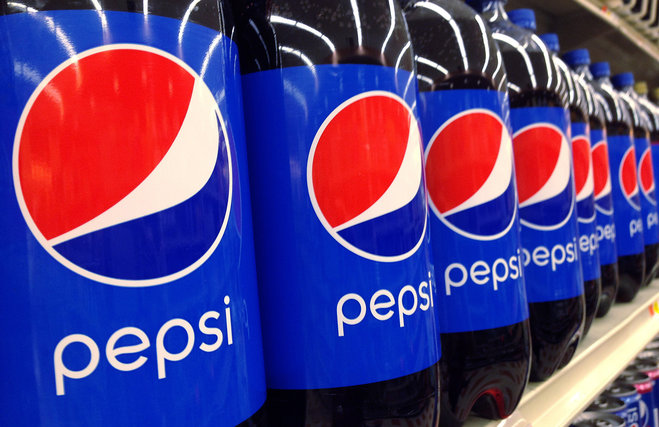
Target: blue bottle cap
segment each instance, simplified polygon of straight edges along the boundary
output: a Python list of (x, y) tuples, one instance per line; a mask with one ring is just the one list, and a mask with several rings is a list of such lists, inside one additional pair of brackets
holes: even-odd
[(532, 31), (536, 30), (535, 12), (531, 9), (522, 8), (509, 11), (508, 14), (509, 19), (515, 24), (521, 27)]
[(633, 73), (629, 72), (625, 72), (612, 76), (611, 81), (615, 88), (621, 88), (631, 86), (633, 86), (635, 82)]
[(560, 46), (559, 42), (558, 35), (554, 33), (547, 33), (539, 36), (542, 41), (546, 44), (548, 49), (553, 52), (557, 52), (560, 50)]
[(610, 71), (610, 66), (608, 62), (598, 62), (590, 65), (590, 70), (594, 78), (609, 77), (611, 72)]
[(488, 5), (495, 3), (500, 3), (504, 4), (508, 1), (506, 0), (466, 0), (466, 3), (471, 7), (478, 12), (481, 12), (485, 10)]
[(589, 51), (586, 49), (577, 49), (564, 53), (561, 58), (570, 66), (590, 65), (590, 60)]

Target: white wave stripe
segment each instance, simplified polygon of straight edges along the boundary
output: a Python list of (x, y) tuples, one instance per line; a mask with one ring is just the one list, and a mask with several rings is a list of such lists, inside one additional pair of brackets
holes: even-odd
[(216, 103), (210, 91), (200, 79), (196, 79), (190, 101), (189, 107), (179, 132), (170, 148), (160, 163), (142, 183), (120, 201), (97, 217), (78, 227), (49, 241), (53, 246), (80, 236), (152, 214), (182, 203), (200, 191), (209, 179), (215, 167), (219, 148), (220, 131), (216, 114)]
[[(512, 166), (513, 159), (512, 148), (512, 142), (510, 136), (502, 124), (501, 139), (497, 158), (494, 166), (483, 186), (462, 204), (446, 212), (442, 213), (444, 217), (478, 206), (495, 199), (503, 194), (509, 186), (513, 169)], [(460, 141), (455, 142), (460, 144)]]
[(571, 162), (570, 151), (567, 142), (564, 137), (561, 136), (561, 145), (558, 158), (557, 163), (550, 177), (540, 190), (528, 199), (522, 203), (520, 203), (520, 208), (540, 202), (554, 197), (561, 193), (566, 187), (569, 181), (571, 169)]
[(339, 232), (348, 228), (392, 212), (403, 207), (413, 200), (418, 192), (422, 176), (421, 141), (418, 122), (410, 115), (410, 127), (407, 144), (403, 160), (398, 173), (389, 187), (381, 197), (371, 206), (363, 212), (354, 218), (344, 223), (333, 228), (334, 231)]
[(581, 201), (587, 198), (594, 193), (594, 177), (593, 172), (592, 157), (590, 154), (590, 146), (587, 152), (589, 153), (588, 158), (588, 172), (586, 181), (584, 186), (581, 190), (577, 195), (577, 201)]

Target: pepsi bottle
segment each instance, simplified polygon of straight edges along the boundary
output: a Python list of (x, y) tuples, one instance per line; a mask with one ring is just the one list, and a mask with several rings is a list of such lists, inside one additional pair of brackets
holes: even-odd
[(250, 1), (234, 1), (240, 54), (254, 215), (257, 268), (264, 333), (268, 414), (270, 425), (350, 425), (410, 423), (433, 425), (438, 421), (439, 396), (439, 341), (436, 288), (431, 261), (420, 130), (416, 114), (416, 81), (413, 50), (399, 3), (385, 0), (297, 1), (292, 0)]
[(584, 330), (583, 335), (586, 335), (596, 314), (601, 294), (601, 278), (596, 223), (596, 212), (594, 198), (594, 176), (592, 166), (592, 154), (590, 136), (589, 112), (594, 110), (593, 101), (588, 92), (585, 83), (581, 77), (572, 73), (569, 67), (556, 55), (560, 49), (558, 37), (554, 32), (539, 36), (554, 55), (554, 60), (561, 75), (566, 83), (567, 102), (569, 107), (572, 144), (573, 164), (575, 180), (577, 213), (578, 221), (580, 258), (584, 280), (584, 291), (586, 308)]
[(161, 2), (105, 1), (82, 2), (0, 1), (0, 231), (2, 235), (0, 279), (0, 339), (3, 343), (0, 367), (0, 425), (115, 426), (119, 425), (204, 426), (263, 425), (260, 409), (266, 397), (248, 185), (240, 77), (231, 14), (222, 1)]
[(611, 176), (609, 168), (609, 158), (606, 131), (607, 118), (611, 121), (613, 116), (603, 96), (595, 91), (590, 83), (593, 79), (588, 68), (590, 61), (588, 52), (585, 48), (567, 52), (562, 58), (580, 78), (576, 81), (581, 85), (585, 85), (584, 90), (587, 96), (593, 168), (598, 246), (602, 283), (600, 300), (596, 317), (603, 317), (609, 310), (616, 298), (619, 280), (617, 258), (617, 250), (615, 238), (615, 226), (613, 204), (613, 199), (611, 191)]
[(649, 284), (656, 273), (658, 267), (659, 229), (655, 191), (655, 183), (650, 145), (650, 118), (642, 108), (633, 89), (634, 78), (632, 73), (621, 73), (612, 77), (611, 81), (620, 94), (620, 98), (630, 113), (633, 121), (634, 145), (637, 167), (637, 178), (643, 223), (643, 228), (645, 259), (645, 285)]
[[(656, 105), (650, 102), (647, 97), (648, 91), (647, 84), (644, 82), (637, 82), (635, 85), (635, 89), (638, 94), (638, 101), (641, 107), (649, 117), (650, 121), (650, 137), (653, 172), (659, 169), (659, 110)], [(655, 194), (656, 192), (656, 175), (655, 177)]]
[(515, 165), (519, 197), (525, 281), (529, 303), (532, 347), (531, 381), (540, 381), (548, 378), (562, 364), (570, 359), (582, 334), (585, 308), (583, 282), (579, 256), (574, 182), (569, 141), (569, 117), (564, 103), (565, 89), (551, 54), (541, 40), (534, 34), (511, 23), (504, 8), (504, 0), (470, 0), (469, 2), (492, 27), (508, 76), (507, 86), (510, 99)]
[(490, 31), (481, 18), (468, 6), (458, 0), (435, 0), (431, 1), (408, 1), (404, 10), (414, 49), (419, 85), (420, 119), (425, 146), (425, 171), (430, 207), (430, 224), (434, 266), (439, 281), (437, 305), (439, 309), (442, 354), (440, 425), (461, 425), (472, 409), (483, 418), (498, 419), (510, 416), (519, 402), (527, 380), (530, 361), (530, 341), (527, 304), (521, 256), (518, 213), (505, 71), (499, 60), (500, 54)]
[(629, 110), (625, 106), (609, 81), (610, 71), (609, 63), (601, 62), (591, 64), (590, 70), (594, 79), (593, 86), (604, 98), (612, 114), (611, 118), (607, 120), (607, 136), (610, 158), (610, 170), (616, 227), (616, 241), (618, 253), (619, 279), (619, 287), (616, 300), (623, 302), (632, 301), (644, 281), (645, 273), (645, 263), (643, 225), (637, 177), (637, 171), (632, 124)]

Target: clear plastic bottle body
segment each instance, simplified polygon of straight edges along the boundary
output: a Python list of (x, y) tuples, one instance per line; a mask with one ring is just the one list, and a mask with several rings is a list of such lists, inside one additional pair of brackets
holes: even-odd
[[(541, 381), (549, 377), (563, 363), (567, 363), (573, 354), (583, 332), (585, 305), (581, 267), (577, 261), (572, 268), (566, 268), (560, 280), (550, 279), (551, 275), (535, 264), (532, 254), (545, 244), (536, 244), (536, 240), (553, 239), (555, 231), (541, 232), (530, 217), (525, 218), (524, 207), (532, 203), (525, 203), (529, 196), (524, 196), (523, 186), (527, 178), (520, 177), (520, 156), (516, 150), (517, 179), (520, 190), (520, 204), (522, 211), (522, 242), (530, 255), (529, 262), (525, 263), (526, 284), (529, 303), (533, 354), (531, 372), (531, 381)], [(519, 137), (537, 123), (563, 123), (555, 125), (561, 129), (564, 135), (568, 135), (567, 91), (551, 53), (536, 35), (513, 24), (507, 19), (503, 1), (468, 1), (490, 25), (500, 49), (507, 73), (515, 146)], [(550, 288), (557, 282), (573, 291), (563, 293), (563, 297), (536, 294), (539, 287)], [(576, 239), (576, 215), (570, 217), (569, 224), (566, 228), (557, 228), (567, 233), (560, 240)], [(535, 268), (538, 274), (528, 273)], [(525, 221), (532, 224), (524, 227)], [(549, 119), (552, 115), (558, 118)]]
[[(426, 173), (432, 206), (430, 223), (436, 274), (448, 281), (459, 265), (469, 266), (477, 262), (515, 259), (520, 246), (515, 184), (512, 178), (512, 161), (508, 174), (500, 174), (493, 180), (483, 181), (479, 176), (481, 163), (505, 160), (512, 148), (509, 137), (510, 129), (505, 70), (498, 48), (486, 24), (471, 8), (456, 0), (435, 0), (430, 2), (407, 1), (404, 10), (414, 49), (418, 74), (421, 124), (426, 145)], [(472, 410), (480, 416), (492, 419), (506, 418), (516, 408), (526, 384), (530, 365), (530, 338), (526, 297), (521, 274), (507, 274), (496, 292), (491, 286), (480, 286), (469, 277), (463, 285), (450, 289), (450, 295), (440, 288), (438, 298), (444, 308), (440, 320), (442, 358), (440, 362), (442, 387), (440, 425), (461, 425)], [(487, 202), (495, 203), (501, 198), (494, 194), (485, 201), (460, 213), (472, 223), (480, 223), (484, 230), (489, 222), (497, 223), (505, 216), (504, 224), (513, 226), (494, 240), (475, 232), (469, 237), (450, 213), (455, 207), (444, 208), (451, 186), (470, 187), (465, 181), (476, 182), (473, 193), (492, 185), (503, 186), (511, 199), (509, 204), (483, 211)], [(493, 134), (482, 134), (466, 121), (472, 118), (480, 125), (499, 122)], [(502, 306), (508, 307), (507, 311), (520, 314), (501, 323), (502, 316), (494, 314)], [(484, 153), (505, 143), (508, 153), (486, 157)], [(454, 151), (458, 157), (454, 161), (448, 157)], [(457, 169), (451, 167), (458, 162), (462, 165)]]
[[(439, 416), (439, 342), (435, 306), (429, 308), (422, 298), (411, 300), (411, 290), (404, 306), (425, 307), (416, 325), (412, 315), (399, 324), (396, 316), (380, 307), (394, 285), (397, 293), (415, 280), (435, 295), (426, 228), (423, 240), (412, 255), (394, 262), (371, 256), (367, 250), (355, 250), (379, 235), (375, 231), (353, 238), (329, 225), (326, 205), (342, 198), (340, 193), (322, 203), (321, 184), (333, 185), (341, 179), (349, 180), (345, 192), (370, 179), (369, 170), (361, 172), (353, 154), (362, 148), (366, 159), (389, 151), (400, 141), (389, 138), (369, 142), (365, 126), (395, 123), (394, 129), (416, 123), (416, 87), (413, 56), (409, 36), (399, 4), (392, 1), (233, 1), (237, 24), (237, 40), (241, 62), (250, 166), (250, 182), (253, 192), (257, 258), (264, 328), (264, 346), (268, 392), (266, 407), (270, 426), (336, 425), (376, 425), (392, 423), (437, 424)], [(353, 133), (333, 141), (346, 149), (346, 157), (316, 176), (323, 135), (331, 131), (340, 133), (343, 125), (333, 125), (346, 116)], [(349, 111), (370, 117), (365, 122), (340, 114), (356, 102), (372, 105), (385, 97), (391, 105), (403, 105), (410, 117), (402, 124), (387, 114), (374, 118), (379, 106)], [(389, 241), (396, 241), (409, 230), (388, 227)], [(337, 318), (341, 313), (344, 306), (348, 320), (337, 333)], [(381, 217), (383, 222), (400, 214), (400, 210)], [(363, 318), (349, 311), (363, 306)], [(385, 243), (373, 242), (370, 250), (379, 250)], [(429, 351), (435, 356), (422, 363)], [(339, 151), (327, 149), (326, 156)], [(411, 224), (423, 218), (412, 217)], [(361, 296), (368, 291), (371, 299)]]

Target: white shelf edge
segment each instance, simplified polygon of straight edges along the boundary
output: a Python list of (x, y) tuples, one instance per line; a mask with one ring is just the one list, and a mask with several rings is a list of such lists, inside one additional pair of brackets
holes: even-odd
[[(607, 5), (597, 0), (573, 0), (577, 3), (612, 26), (647, 53), (651, 57), (656, 61), (659, 61), (659, 46), (651, 41), (637, 30), (629, 23), (616, 14), (617, 13)], [(605, 6), (609, 11), (601, 10)]]
[(576, 355), (569, 364), (545, 382), (529, 384), (516, 411), (507, 420), (493, 421), (471, 417), (464, 426), (475, 427), (522, 427), (526, 426), (541, 427), (554, 427), (569, 424), (571, 420), (584, 410), (645, 346), (659, 331), (659, 315), (651, 308), (659, 299), (659, 281), (655, 281), (650, 286), (642, 289), (632, 303), (615, 304), (604, 318), (595, 320), (588, 334), (578, 349)]

